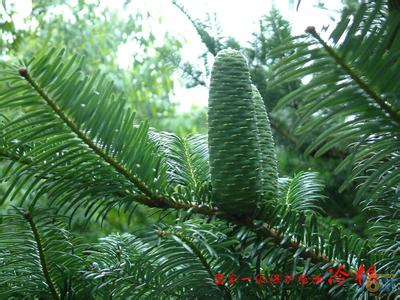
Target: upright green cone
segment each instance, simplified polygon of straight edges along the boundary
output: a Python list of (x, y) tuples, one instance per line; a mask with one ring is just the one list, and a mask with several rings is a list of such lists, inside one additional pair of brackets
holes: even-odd
[(255, 109), (252, 97), (252, 87), (247, 63), (241, 52), (231, 49), (219, 51), (212, 70), (209, 96), (208, 125), (208, 137), (211, 179), (214, 199), (221, 210), (232, 214), (241, 215), (254, 213), (261, 196), (262, 183), (260, 157), (260, 149), (258, 139), (258, 132), (255, 115)]
[(252, 85), (253, 95), (253, 101), (255, 109), (256, 123), (258, 131), (258, 136), (260, 151), (261, 176), (262, 186), (262, 198), (265, 200), (273, 200), (277, 198), (278, 182), (278, 178), (277, 161), (274, 142), (271, 130), (270, 122), (268, 116), (262, 97), (255, 85)]

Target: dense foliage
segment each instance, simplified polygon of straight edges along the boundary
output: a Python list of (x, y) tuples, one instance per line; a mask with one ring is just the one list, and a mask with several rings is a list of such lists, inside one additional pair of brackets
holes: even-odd
[[(395, 297), (398, 279), (379, 281), (373, 273), (400, 274), (400, 213), (399, 201), (400, 77), (399, 73), (400, 29), (399, 7), (393, 1), (360, 3), (355, 9), (344, 10), (341, 20), (327, 39), (310, 26), (304, 35), (292, 38), (288, 32), (272, 48), (261, 47), (246, 51), (249, 62), (235, 49), (222, 50), (230, 46), (240, 50), (238, 43), (228, 39), (226, 44), (220, 44), (193, 20), (201, 36), (216, 57), (211, 78), (207, 135), (195, 134), (184, 136), (151, 128), (142, 115), (136, 116), (121, 86), (114, 85), (107, 74), (95, 72), (83, 57), (56, 47), (44, 52), (23, 53), (23, 60), (3, 59), (0, 71), (0, 178), (5, 191), (0, 204), (10, 209), (0, 217), (0, 297), (7, 299), (37, 298), (51, 299), (330, 299), (372, 298), (376, 296)], [(287, 114), (295, 114), (288, 122), (294, 124), (295, 132), (283, 130), (287, 135), (305, 143), (307, 152), (323, 158), (339, 152), (337, 171), (348, 169), (349, 177), (341, 182), (342, 190), (351, 185), (355, 190), (347, 206), (355, 207), (352, 217), (366, 220), (361, 229), (348, 226), (326, 210), (329, 199), (324, 192), (324, 182), (317, 173), (306, 169), (291, 176), (277, 170), (275, 146), (270, 127), (277, 128)], [(112, 233), (98, 239), (78, 232), (86, 222), (91, 227), (110, 223), (110, 215), (118, 216), (122, 233)], [(129, 227), (130, 220), (144, 207), (157, 216), (155, 224)], [(263, 106), (271, 94), (276, 96), (274, 103)], [(312, 79), (306, 83), (301, 80), (306, 76)]]

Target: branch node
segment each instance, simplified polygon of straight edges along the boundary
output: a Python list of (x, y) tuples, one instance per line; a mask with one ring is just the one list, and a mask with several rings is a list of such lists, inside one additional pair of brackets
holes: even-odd
[(316, 34), (316, 30), (314, 26), (308, 26), (305, 30), (305, 32), (311, 34), (311, 35), (315, 35)]
[(27, 77), (28, 73), (28, 72), (27, 68), (20, 68), (18, 71), (21, 76), (25, 78)]

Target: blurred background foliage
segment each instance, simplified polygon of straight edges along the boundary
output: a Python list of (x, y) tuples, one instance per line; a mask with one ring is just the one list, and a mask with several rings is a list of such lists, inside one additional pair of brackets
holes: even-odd
[[(272, 50), (291, 35), (290, 23), (282, 17), (278, 10), (273, 9), (266, 15), (260, 18), (258, 31), (249, 37), (249, 43), (242, 45), (232, 37), (222, 36), (216, 15), (205, 15), (203, 20), (193, 19), (190, 14), (178, 1), (171, 1), (190, 20), (208, 51), (198, 54), (205, 67), (200, 69), (194, 63), (182, 61), (181, 52), (184, 43), (171, 32), (156, 37), (145, 21), (154, 17), (148, 12), (141, 12), (122, 18), (116, 10), (100, 5), (100, 1), (78, 0), (80, 1), (43, 0), (33, 1), (31, 13), (18, 22), (18, 10), (12, 5), (13, 1), (3, 0), (0, 12), (0, 55), (3, 60), (11, 60), (15, 57), (28, 57), (34, 55), (37, 50), (54, 47), (65, 48), (72, 52), (77, 52), (86, 56), (85, 68), (90, 72), (104, 72), (115, 82), (119, 90), (125, 94), (130, 104), (137, 111), (138, 119), (148, 119), (152, 126), (159, 130), (173, 131), (181, 135), (192, 133), (204, 133), (206, 128), (206, 108), (194, 108), (189, 112), (179, 112), (176, 104), (170, 100), (174, 90), (174, 78), (178, 72), (183, 78), (187, 87), (207, 86), (213, 57), (219, 50), (230, 47), (241, 49), (248, 59), (251, 70), (252, 79), (262, 95), (269, 113), (274, 108), (278, 100), (291, 91), (302, 85), (301, 81), (291, 82), (272, 88), (267, 83), (272, 79), (271, 66), (289, 53), (274, 54)], [(278, 152), (278, 159), (280, 176), (290, 176), (303, 170), (310, 170), (319, 172), (326, 186), (327, 199), (324, 207), (327, 214), (362, 236), (368, 216), (352, 205), (354, 194), (354, 187), (350, 187), (342, 193), (338, 192), (340, 186), (348, 175), (349, 169), (334, 175), (333, 170), (345, 156), (346, 145), (328, 152), (321, 157), (315, 157), (304, 153), (308, 141), (301, 141), (295, 134), (293, 125), (297, 119), (297, 111), (301, 105), (301, 98), (290, 105), (269, 115)], [(74, 226), (81, 230), (86, 230), (91, 239), (115, 231), (128, 231), (131, 226), (144, 227), (161, 216), (152, 214), (150, 209), (139, 207), (130, 225), (127, 225), (128, 216), (115, 211), (109, 214), (101, 230), (93, 224), (85, 227), (84, 218)], [(119, 49), (125, 45), (132, 46), (132, 60), (123, 65), (118, 62)], [(343, 2), (343, 8), (353, 10), (357, 7), (358, 1), (348, 0)], [(0, 187), (0, 197), (5, 191), (6, 187), (3, 183)], [(166, 216), (165, 221), (170, 222), (174, 221), (174, 216)], [(292, 1), (294, 8), (302, 2)], [(324, 8), (322, 1), (319, 7)], [(125, 1), (126, 6), (131, 1)]]
[[(149, 120), (152, 127), (178, 132), (184, 134), (197, 131), (205, 118), (204, 113), (182, 115), (182, 117), (177, 119), (177, 104), (170, 101), (174, 88), (174, 77), (181, 60), (180, 53), (182, 46), (182, 41), (171, 33), (156, 36), (148, 24), (152, 22), (162, 22), (148, 12), (137, 11), (136, 13), (122, 16), (119, 10), (111, 8), (101, 1), (81, 0), (77, 1), (69, 0), (33, 0), (31, 12), (28, 16), (21, 17), (21, 13), (15, 5), (14, 1), (4, 0), (0, 12), (0, 54), (3, 59), (11, 59), (17, 57), (29, 57), (34, 55), (38, 50), (55, 48), (66, 48), (68, 51), (85, 55), (86, 61), (84, 66), (89, 73), (99, 71), (106, 74), (126, 96), (130, 104), (135, 108), (138, 118)], [(122, 63), (117, 59), (122, 47), (130, 49), (131, 60)], [(125, 1), (124, 10), (131, 1)]]

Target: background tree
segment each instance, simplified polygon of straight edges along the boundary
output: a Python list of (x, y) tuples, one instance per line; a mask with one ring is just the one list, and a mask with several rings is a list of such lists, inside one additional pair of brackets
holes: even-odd
[[(398, 185), (399, 93), (398, 56), (400, 42), (397, 30), (400, 18), (383, 2), (361, 4), (355, 12), (346, 11), (327, 42), (311, 26), (305, 35), (284, 41), (270, 55), (287, 52), (269, 71), (274, 79), (269, 87), (273, 88), (293, 82), (299, 84), (280, 99), (274, 109), (279, 110), (289, 103), (297, 102), (297, 129), (303, 134), (318, 134), (317, 139), (305, 138), (309, 152), (321, 155), (345, 142), (351, 144), (339, 168), (353, 166), (352, 173), (344, 185), (355, 181), (358, 188), (354, 204), (372, 217), (367, 224), (368, 239), (364, 239), (323, 212), (323, 184), (315, 172), (301, 172), (290, 178), (279, 175), (277, 182), (266, 180), (267, 160), (260, 153), (274, 153), (272, 143), (265, 144), (266, 122), (259, 122), (258, 116), (266, 115), (265, 107), (255, 104), (261, 96), (251, 86), (250, 69), (237, 50), (220, 51), (213, 68), (214, 80), (210, 90), (211, 106), (227, 102), (226, 95), (234, 95), (239, 107), (228, 107), (209, 117), (209, 146), (205, 135), (180, 136), (150, 128), (147, 121), (136, 120), (128, 101), (104, 74), (89, 72), (81, 57), (55, 48), (18, 62), (12, 60), (2, 63), (0, 103), (1, 118), (0, 137), (1, 178), (7, 188), (2, 205), (12, 200), (17, 206), (1, 216), (0, 227), (0, 296), (7, 298), (33, 297), (57, 299), (150, 298), (154, 299), (189, 298), (263, 299), (268, 298), (365, 298), (374, 296), (372, 284), (379, 285), (379, 294), (389, 298), (396, 294), (396, 281), (379, 282), (364, 272), (357, 283), (354, 277), (362, 264), (367, 268), (374, 264), (378, 273), (396, 273), (399, 269), (398, 229), (399, 225)], [(261, 171), (255, 178), (255, 199), (236, 198), (232, 201), (215, 193), (216, 180), (232, 182), (227, 176), (213, 177), (225, 160), (233, 170), (231, 156), (211, 156), (215, 146), (241, 154), (241, 166), (246, 167), (242, 151), (248, 144), (243, 136), (249, 137), (257, 155), (251, 154), (253, 168), (243, 169), (247, 172)], [(139, 206), (147, 206), (160, 216), (158, 223), (121, 234), (111, 234), (92, 242), (69, 225), (83, 218), (90, 224), (102, 224), (109, 213), (119, 212), (121, 221), (128, 223)], [(238, 280), (258, 274), (274, 279), (274, 274), (287, 274), (287, 283), (261, 285), (254, 280), (242, 284), (214, 283), (220, 274), (236, 274)], [(340, 286), (331, 273), (342, 268), (349, 275)], [(305, 74), (313, 77), (307, 85), (298, 83)], [(245, 180), (237, 180), (233, 188), (246, 187)], [(322, 281), (305, 284), (305, 276)], [(244, 103), (237, 97), (241, 92), (249, 100)], [(270, 186), (277, 197), (266, 196)], [(244, 121), (239, 113), (242, 109), (248, 116)], [(176, 222), (163, 222), (168, 217)]]
[[(125, 93), (129, 99), (129, 104), (134, 108), (140, 119), (146, 119), (150, 121), (151, 126), (185, 134), (195, 130), (204, 131), (204, 125), (205, 115), (200, 112), (196, 115), (186, 114), (181, 117), (177, 110), (176, 104), (170, 101), (174, 86), (174, 76), (180, 61), (181, 40), (167, 33), (163, 36), (155, 36), (148, 25), (158, 20), (149, 13), (137, 11), (135, 15), (121, 15), (120, 11), (111, 8), (100, 1), (33, 1), (32, 13), (22, 20), (12, 1), (6, 0), (3, 4), (0, 17), (1, 47), (2, 55), (7, 59), (14, 59), (18, 57), (31, 56), (40, 48), (64, 47), (82, 55), (86, 57), (85, 70), (90, 73), (99, 71), (107, 74), (108, 78), (112, 80), (117, 88)], [(119, 50), (127, 45), (137, 50), (131, 52), (131, 60), (127, 61), (125, 65), (121, 65), (118, 61)], [(127, 9), (132, 1), (126, 1), (121, 9)]]

